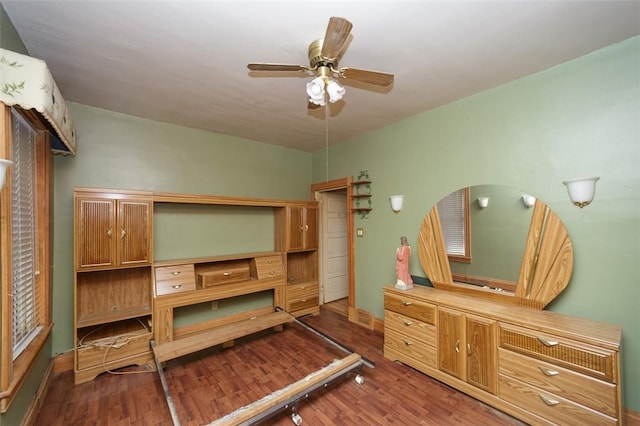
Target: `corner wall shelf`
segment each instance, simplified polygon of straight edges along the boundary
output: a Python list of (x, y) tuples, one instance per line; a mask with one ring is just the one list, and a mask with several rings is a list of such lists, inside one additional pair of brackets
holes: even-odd
[(351, 207), (351, 211), (358, 213), (362, 219), (367, 218), (369, 213), (372, 209), (372, 203), (371, 199), (372, 195), (371, 190), (371, 181), (367, 170), (363, 170), (358, 175), (356, 180), (351, 183), (356, 192), (351, 195), (352, 206)]

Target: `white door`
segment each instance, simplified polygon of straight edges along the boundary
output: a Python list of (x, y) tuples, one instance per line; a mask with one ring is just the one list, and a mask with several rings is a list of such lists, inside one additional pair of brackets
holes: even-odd
[(348, 297), (348, 263), (347, 240), (347, 205), (346, 194), (343, 190), (338, 192), (323, 192), (322, 213), (322, 251), (322, 259), (323, 303), (327, 303), (339, 299)]

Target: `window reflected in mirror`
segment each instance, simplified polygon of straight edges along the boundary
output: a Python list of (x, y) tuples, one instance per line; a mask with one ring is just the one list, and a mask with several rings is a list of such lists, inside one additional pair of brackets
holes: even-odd
[(451, 193), (440, 200), (437, 205), (448, 258), (450, 262), (458, 262), (471, 263), (470, 223), (469, 212), (470, 192), (468, 187)]

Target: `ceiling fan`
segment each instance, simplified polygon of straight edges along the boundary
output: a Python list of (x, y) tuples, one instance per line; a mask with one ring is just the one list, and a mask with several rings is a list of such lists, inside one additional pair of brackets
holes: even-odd
[(341, 99), (345, 92), (344, 88), (334, 81), (331, 77), (343, 78), (380, 86), (387, 86), (393, 83), (394, 75), (388, 73), (348, 67), (339, 68), (338, 63), (352, 28), (352, 23), (345, 18), (330, 17), (324, 38), (313, 41), (308, 48), (309, 65), (295, 65), (271, 63), (250, 63), (246, 66), (252, 71), (287, 71), (312, 73), (316, 78), (307, 84), (307, 92), (310, 102), (316, 105), (325, 105), (327, 94), (331, 103)]

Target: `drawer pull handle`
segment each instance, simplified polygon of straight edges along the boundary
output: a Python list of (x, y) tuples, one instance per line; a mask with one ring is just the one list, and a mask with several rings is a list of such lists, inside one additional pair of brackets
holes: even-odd
[(307, 286), (306, 285), (302, 285), (300, 288), (302, 289), (300, 290), (303, 290), (307, 288)]
[(456, 340), (455, 347), (456, 354), (457, 353), (461, 352), (459, 350), (459, 345), (460, 341), (458, 340)]
[(557, 341), (548, 340), (544, 338), (540, 337), (538, 337), (538, 340), (544, 345), (548, 347), (559, 345)]
[(121, 239), (123, 239), (126, 234), (126, 232), (124, 228), (121, 228), (120, 240)]
[(182, 271), (175, 271), (170, 273), (174, 276), (178, 276), (181, 272)]
[(178, 289), (182, 287), (182, 285), (174, 285), (172, 286), (174, 289)]
[(413, 343), (412, 341), (405, 340), (404, 342), (406, 346), (410, 346), (414, 344)]
[(268, 264), (272, 264), (273, 263), (272, 260), (268, 260), (267, 263)]
[(540, 366), (539, 367), (540, 371), (547, 376), (555, 376), (559, 374), (559, 372), (555, 370), (553, 370)]
[(405, 306), (409, 306), (413, 303), (410, 301), (402, 301), (402, 305)]
[(107, 236), (110, 237), (112, 236), (112, 229), (110, 226), (106, 232)]
[(232, 274), (232, 272), (224, 272), (223, 275), (227, 277), (231, 276)]
[(471, 347), (470, 344), (467, 344), (467, 355), (470, 356), (472, 355)]
[(410, 326), (413, 325), (413, 321), (412, 321), (406, 320), (408, 321), (404, 321), (404, 325), (406, 326)]
[(306, 297), (305, 299), (302, 299), (301, 302), (303, 303), (307, 302), (307, 301)]
[(539, 394), (539, 395), (543, 402), (549, 406), (554, 406), (560, 404), (560, 401), (555, 399), (553, 399), (545, 395), (541, 394)]
[(275, 273), (275, 271), (270, 271), (269, 274), (273, 276)]

